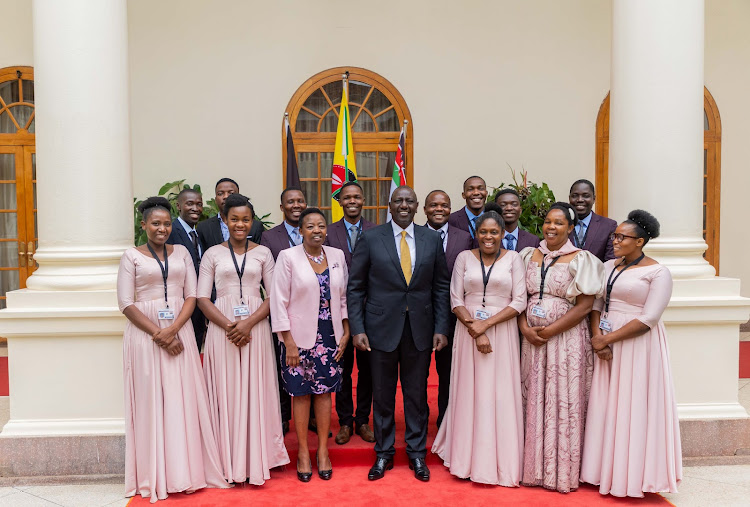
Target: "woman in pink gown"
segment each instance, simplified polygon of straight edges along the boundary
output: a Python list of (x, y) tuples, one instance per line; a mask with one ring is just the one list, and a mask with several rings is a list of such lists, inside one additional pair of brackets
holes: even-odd
[(526, 307), (526, 293), (523, 262), (517, 252), (501, 249), (504, 225), (501, 216), (494, 211), (487, 211), (475, 222), (479, 248), (461, 252), (456, 260), (451, 283), (451, 305), (459, 321), (456, 325), (451, 372), (450, 395), (445, 417), (431, 450), (438, 454), (453, 475), (480, 483), (513, 487), (520, 486), (523, 462), (523, 421), (520, 376), (518, 328), (516, 318)]
[[(269, 321), (269, 301), (261, 299), (260, 288), (261, 280), (268, 289), (272, 282), (274, 263), (270, 249), (247, 240), (254, 216), (252, 206), (245, 196), (233, 194), (226, 199), (224, 209), (230, 236), (228, 241), (208, 249), (202, 258), (197, 292), (200, 309), (209, 320), (204, 349), (204, 369), (209, 396), (214, 431), (226, 481), (262, 485), (270, 476), (270, 469), (290, 463), (283, 438), (274, 350)], [(214, 304), (210, 298), (214, 285), (216, 289), (216, 299)]]
[(665, 329), (661, 317), (671, 297), (672, 283), (670, 270), (643, 254), (643, 245), (660, 234), (658, 221), (646, 211), (636, 210), (628, 214), (628, 220), (619, 225), (613, 236), (615, 258), (604, 264), (608, 281), (605, 297), (596, 301), (591, 319), (592, 345), (598, 356), (594, 361), (594, 373), (586, 429), (581, 480), (600, 486), (600, 493), (621, 497), (643, 497), (645, 492), (676, 492), (682, 477), (682, 462), (679, 426)]
[(604, 270), (601, 261), (590, 253), (575, 247), (568, 238), (577, 221), (574, 209), (567, 203), (555, 203), (547, 214), (543, 227), (544, 238), (538, 249), (528, 247), (520, 252), (526, 266), (526, 286), (529, 295), (526, 312), (517, 318), (523, 336), (521, 368), (525, 423), (524, 466), (522, 483), (566, 493), (578, 489), (585, 420), (593, 367), (588, 318), (595, 299), (604, 289)]
[(187, 249), (180, 245), (165, 245), (171, 231), (170, 204), (166, 199), (152, 197), (143, 202), (139, 208), (143, 216), (141, 225), (148, 235), (148, 245), (129, 249), (122, 256), (118, 273), (117, 290), (119, 308), (128, 319), (123, 338), (126, 438), (126, 467), (125, 474), (126, 496), (130, 497), (139, 494), (153, 502), (167, 498), (168, 493), (183, 492), (190, 493), (205, 487), (229, 487), (223, 479), (216, 442), (213, 434), (207, 394), (190, 317), (195, 306), (196, 277), (191, 257)]

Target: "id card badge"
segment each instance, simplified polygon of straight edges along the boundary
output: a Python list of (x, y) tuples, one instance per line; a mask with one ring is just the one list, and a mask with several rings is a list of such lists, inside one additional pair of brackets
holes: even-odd
[(235, 317), (249, 316), (250, 314), (249, 309), (247, 305), (242, 304), (233, 307), (233, 312)]
[(174, 320), (175, 316), (174, 315), (174, 311), (168, 308), (164, 309), (158, 310), (158, 319), (161, 320)]
[(610, 321), (606, 319), (600, 319), (599, 328), (600, 329), (607, 332), (611, 332), (612, 330), (612, 325)]
[(474, 316), (476, 320), (484, 320), (488, 319), (491, 315), (491, 313), (485, 310), (480, 309), (476, 309), (475, 312)]
[(532, 307), (531, 314), (536, 317), (541, 318), (546, 318), (546, 310), (540, 305), (534, 305), (536, 306)]

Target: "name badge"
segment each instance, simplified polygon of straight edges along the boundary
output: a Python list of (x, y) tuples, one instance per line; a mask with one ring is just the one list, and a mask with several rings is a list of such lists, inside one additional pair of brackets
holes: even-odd
[(249, 316), (250, 314), (249, 307), (246, 305), (238, 305), (233, 307), (234, 316), (236, 317)]
[(534, 305), (536, 306), (532, 307), (531, 314), (536, 317), (542, 318), (546, 318), (546, 310), (540, 305)]
[(161, 309), (163, 310), (158, 310), (158, 319), (161, 320), (174, 320), (175, 316), (174, 315), (174, 311), (170, 309)]
[(491, 313), (485, 310), (477, 309), (474, 315), (475, 319), (480, 320), (484, 320), (488, 319), (491, 315)]
[(611, 332), (612, 330), (612, 326), (611, 322), (606, 319), (600, 319), (599, 328), (600, 329), (604, 331)]

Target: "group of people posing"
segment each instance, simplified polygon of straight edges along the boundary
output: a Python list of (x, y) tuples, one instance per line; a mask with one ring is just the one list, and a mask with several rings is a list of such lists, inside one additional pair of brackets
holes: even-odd
[[(220, 215), (201, 222), (202, 195), (186, 189), (177, 197), (178, 217), (171, 217), (169, 201), (160, 197), (147, 198), (140, 206), (148, 242), (123, 254), (118, 279), (118, 302), (128, 321), (124, 337), (127, 496), (138, 494), (156, 501), (173, 492), (191, 492), (204, 487), (230, 487), (232, 483), (264, 484), (273, 468), (290, 463), (283, 439), (293, 415), (298, 442), (297, 478), (309, 482), (315, 469), (322, 480), (334, 474), (328, 447), (333, 392), (340, 427), (334, 442), (344, 445), (355, 435), (374, 444), (375, 460), (367, 478), (378, 481), (394, 466), (396, 389), (400, 379), (404, 405), (406, 453), (417, 480), (428, 481), (431, 473), (426, 463), (428, 422), (427, 380), (433, 352), (439, 377), (437, 432), (432, 448), (453, 475), (480, 483), (513, 487), (523, 484), (570, 493), (582, 482), (599, 485), (601, 494), (641, 497), (646, 492), (675, 492), (682, 476), (680, 436), (665, 330), (661, 318), (672, 292), (670, 271), (643, 253), (643, 246), (659, 235), (659, 222), (646, 211), (635, 210), (620, 224), (594, 213), (595, 187), (585, 179), (572, 184), (568, 203), (556, 202), (545, 216), (542, 240), (521, 228), (521, 198), (514, 189), (501, 189), (490, 203), (484, 179), (474, 175), (463, 183), (465, 206), (453, 213), (448, 193), (435, 189), (424, 198), (425, 226), (413, 223), (420, 202), (410, 186), (397, 187), (389, 201), (391, 221), (378, 226), (363, 218), (364, 193), (357, 182), (345, 183), (338, 196), (345, 217), (330, 225), (321, 209), (308, 207), (302, 190), (288, 187), (280, 196), (284, 222), (265, 232), (236, 182), (224, 177), (215, 186)], [(308, 444), (308, 428), (319, 435), (314, 467)], [(352, 374), (355, 357), (358, 373), (354, 408)]]

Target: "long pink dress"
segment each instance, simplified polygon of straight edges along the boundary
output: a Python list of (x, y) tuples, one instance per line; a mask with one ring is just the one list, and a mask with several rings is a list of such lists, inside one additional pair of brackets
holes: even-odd
[[(611, 362), (594, 357), (594, 372), (585, 437), (581, 481), (600, 485), (600, 493), (618, 496), (644, 497), (643, 492), (676, 492), (682, 477), (682, 463), (680, 433), (665, 329), (661, 317), (671, 297), (672, 279), (668, 268), (657, 264), (651, 266), (631, 267), (620, 275), (613, 287), (607, 320), (611, 322), (613, 330), (620, 329), (635, 318), (650, 327), (650, 331), (636, 337), (610, 344), (613, 356)], [(618, 260), (609, 260), (604, 266), (608, 277)], [(600, 298), (593, 309), (603, 312), (604, 302)]]
[[(488, 354), (480, 353), (467, 329), (459, 320), (456, 325), (451, 372), (450, 395), (445, 417), (432, 448), (432, 452), (438, 454), (453, 475), (480, 483), (513, 487), (517, 487), (521, 479), (523, 463), (523, 422), (517, 318), (513, 318), (489, 328), (486, 333), (493, 351)], [(485, 309), (494, 315), (508, 306), (521, 313), (526, 308), (526, 292), (523, 262), (516, 251), (507, 251), (495, 264), (488, 283)], [(472, 251), (463, 251), (456, 259), (451, 284), (451, 308), (464, 306), (473, 317), (476, 309), (481, 309), (483, 286), (481, 266)]]
[[(578, 489), (586, 411), (592, 379), (593, 361), (588, 318), (574, 327), (549, 339), (546, 344), (538, 347), (523, 339), (521, 369), (525, 424), (524, 467), (522, 483), (531, 486), (540, 486), (561, 492), (569, 492)], [(569, 263), (558, 261), (547, 271), (542, 305), (546, 312), (545, 318), (534, 316), (531, 309), (539, 303), (540, 281), (540, 266), (531, 259), (534, 249), (527, 248), (520, 252), (526, 263), (526, 285), (529, 296), (526, 313), (527, 322), (531, 326), (551, 325), (573, 307), (578, 295), (602, 295), (605, 286), (604, 271), (601, 261), (588, 252), (577, 248), (569, 241), (557, 251), (548, 251), (545, 240), (538, 249), (545, 255), (547, 265), (555, 257), (579, 252)]]
[[(284, 443), (279, 400), (278, 380), (270, 324), (266, 318), (253, 327), (249, 344), (239, 348), (227, 339), (226, 332), (214, 323), (209, 323), (204, 348), (204, 370), (209, 396), (213, 425), (225, 478), (231, 482), (246, 482), (261, 486), (270, 476), (270, 469), (290, 462)], [(240, 282), (229, 249), (221, 244), (206, 250), (202, 259), (197, 293), (198, 297), (210, 298), (214, 284), (216, 288), (216, 306), (231, 322), (249, 317), (234, 317), (233, 307), (240, 304)], [(248, 251), (242, 282), (243, 297), (252, 315), (263, 302), (260, 296), (261, 279), (267, 288), (271, 288), (274, 266), (272, 254), (267, 247), (259, 245)], [(242, 265), (244, 253), (235, 252), (238, 266)]]
[[(189, 319), (176, 335), (184, 345), (183, 352), (174, 357), (153, 342), (152, 336), (127, 321), (123, 341), (126, 437), (126, 467), (125, 474), (126, 496), (142, 495), (153, 503), (175, 492), (192, 492), (205, 487), (225, 488), (230, 486), (223, 479), (217, 446), (213, 433), (206, 389), (191, 321)], [(163, 279), (160, 267), (153, 257), (132, 247), (121, 257), (117, 285), (118, 303), (121, 311), (133, 305), (161, 328), (168, 327), (172, 321), (159, 320), (157, 312), (165, 307)], [(168, 304), (177, 317), (186, 298), (195, 297), (196, 277), (190, 254), (185, 247), (177, 244), (169, 257), (168, 290)]]

